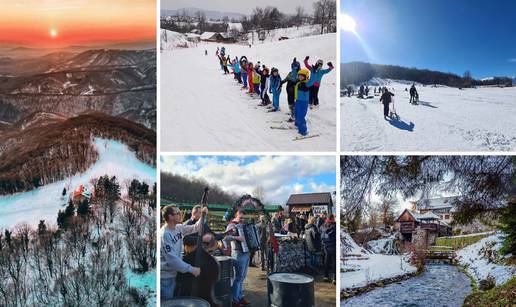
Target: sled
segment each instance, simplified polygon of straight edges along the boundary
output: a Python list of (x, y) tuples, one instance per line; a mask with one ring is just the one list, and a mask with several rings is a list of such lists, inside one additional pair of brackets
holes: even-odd
[(296, 141), (312, 138), (321, 136), (318, 134), (312, 134), (314, 135), (298, 136), (293, 139), (293, 141)]

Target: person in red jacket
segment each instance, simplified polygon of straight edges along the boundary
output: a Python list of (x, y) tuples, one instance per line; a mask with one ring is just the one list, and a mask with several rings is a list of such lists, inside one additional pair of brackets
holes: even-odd
[(254, 67), (252, 62), (249, 62), (247, 66), (247, 72), (249, 88), (249, 93), (254, 93), (254, 89), (252, 85), (253, 83), (253, 67)]

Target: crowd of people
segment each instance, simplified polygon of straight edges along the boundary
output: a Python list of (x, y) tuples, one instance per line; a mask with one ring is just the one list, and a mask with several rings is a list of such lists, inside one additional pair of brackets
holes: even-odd
[[(380, 103), (382, 103), (384, 108), (383, 109), (384, 119), (394, 118), (399, 119), (399, 117), (393, 106), (392, 110), (389, 104), (394, 103), (392, 97), (396, 95), (387, 88), (388, 87), (382, 86), (377, 87), (373, 87), (373, 91), (375, 95), (378, 94), (380, 95)], [(419, 94), (415, 86), (414, 82), (409, 89), (405, 89), (405, 91), (409, 91), (410, 96), (409, 103), (417, 105), (419, 101)], [(357, 97), (362, 99), (366, 98), (370, 98), (369, 93), (370, 90), (368, 84), (362, 84), (359, 88), (357, 95)], [(355, 94), (353, 88), (350, 84), (345, 91), (345, 95), (350, 97)]]
[(318, 60), (312, 66), (309, 62), (309, 56), (304, 57), (304, 69), (295, 57), (291, 64), (291, 69), (283, 80), (278, 68), (274, 67), (270, 68), (259, 61), (253, 63), (245, 56), (235, 56), (233, 59), (226, 51), (225, 47), (217, 48), (216, 55), (219, 61), (220, 67), (224, 74), (232, 74), (236, 82), (242, 84), (242, 89), (252, 96), (257, 97), (261, 100), (259, 106), (267, 107), (268, 112), (276, 112), (280, 111), (280, 100), (283, 84), (286, 84), (286, 90), (288, 105), (290, 112), (290, 116), (287, 122), (294, 122), (299, 134), (306, 136), (308, 132), (306, 117), (309, 108), (317, 107), (319, 104), (319, 90), (323, 76), (335, 68), (331, 62), (327, 62), (328, 68), (323, 70), (323, 60)]
[(259, 255), (261, 269), (265, 271), (268, 259), (268, 231), (272, 228), (273, 232), (280, 235), (288, 235), (305, 241), (306, 251), (309, 256), (308, 266), (316, 273), (321, 266), (321, 255), (324, 260), (322, 266), (324, 266), (324, 280), (335, 283), (336, 241), (337, 232), (335, 220), (333, 215), (321, 214), (317, 216), (306, 216), (302, 214), (296, 214), (286, 218), (282, 212), (275, 213), (271, 220), (267, 221), (265, 215), (261, 214), (256, 224), (260, 245), (259, 252), (245, 249), (245, 238), (239, 229), (251, 220), (243, 208), (236, 211), (233, 218), (228, 221), (224, 232), (214, 233), (207, 224), (201, 222), (202, 213), (208, 214), (208, 208), (197, 206), (193, 206), (190, 218), (182, 223), (181, 211), (176, 205), (168, 205), (162, 211), (162, 217), (164, 224), (161, 230), (161, 250), (160, 254), (161, 264), (161, 288), (160, 296), (162, 301), (170, 300), (177, 295), (177, 286), (176, 278), (179, 273), (189, 273), (196, 277), (201, 274), (201, 268), (188, 263), (184, 261), (185, 254), (195, 251), (191, 248), (197, 242), (200, 229), (203, 228), (202, 236), (203, 248), (213, 254), (219, 241), (230, 247), (234, 276), (232, 287), (232, 300), (235, 307), (250, 306), (244, 297), (244, 282), (247, 276), (249, 266), (257, 266), (255, 263)]

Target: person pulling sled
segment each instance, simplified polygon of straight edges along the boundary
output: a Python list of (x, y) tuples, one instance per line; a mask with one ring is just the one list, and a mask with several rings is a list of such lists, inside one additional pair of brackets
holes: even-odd
[[(386, 87), (380, 99), (380, 102), (383, 104), (384, 108), (384, 119), (386, 119), (386, 120), (390, 117), (392, 118), (397, 117), (399, 118), (396, 113), (394, 110), (394, 112), (390, 112), (390, 110), (389, 106), (392, 101), (393, 103), (393, 98), (394, 94), (390, 92), (389, 91)], [(391, 115), (393, 116), (395, 117), (391, 117)]]

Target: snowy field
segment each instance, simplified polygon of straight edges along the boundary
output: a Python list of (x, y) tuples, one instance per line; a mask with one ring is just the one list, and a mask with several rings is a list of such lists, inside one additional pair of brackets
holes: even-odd
[[(379, 103), (379, 96), (369, 99), (341, 97), (341, 150), (346, 151), (468, 151), (516, 151), (516, 131), (513, 126), (516, 115), (516, 87), (508, 88), (482, 88), (461, 90), (442, 86), (436, 88), (417, 86), (421, 102), (417, 106), (409, 104), (409, 85), (402, 82), (386, 80), (389, 89), (394, 88), (394, 106), (401, 120), (383, 120), (383, 105)], [(369, 96), (373, 95), (373, 87), (370, 87)]]
[[(345, 232), (341, 230), (341, 240), (346, 240), (346, 247), (341, 243), (342, 249), (341, 262), (341, 268), (340, 285), (341, 289), (345, 289), (362, 287), (374, 282), (407, 274), (416, 272), (416, 267), (412, 266), (400, 255), (389, 255), (377, 254), (368, 252), (355, 243), (351, 236)], [(345, 254), (351, 255), (347, 257), (342, 257)]]
[(107, 174), (111, 176), (116, 175), (122, 188), (125, 189), (125, 182), (128, 180), (137, 179), (145, 182), (152, 186), (156, 180), (156, 169), (138, 160), (134, 154), (122, 143), (115, 141), (97, 138), (94, 143), (99, 154), (99, 158), (95, 164), (85, 172), (68, 179), (50, 184), (31, 191), (8, 196), (0, 196), (0, 228), (10, 228), (21, 222), (27, 223), (36, 229), (39, 220), (45, 220), (48, 225), (56, 224), (57, 212), (65, 207), (68, 200), (62, 198), (62, 191), (65, 186), (69, 193), (78, 186), (82, 184), (88, 184), (90, 180)]
[(505, 283), (511, 278), (516, 275), (516, 266), (506, 266), (497, 264), (489, 261), (485, 256), (487, 250), (498, 251), (502, 245), (502, 235), (499, 233), (483, 239), (458, 251), (457, 254), (460, 264), (466, 267), (468, 271), (478, 282), (484, 279), (489, 275), (496, 279), (496, 284), (499, 285)]
[[(320, 137), (294, 141), (298, 130), (272, 130), (271, 126), (288, 126), (285, 122), (288, 118), (288, 106), (285, 85), (283, 87), (280, 99), (280, 113), (267, 113), (265, 107), (258, 107), (259, 98), (252, 98), (242, 90), (240, 85), (234, 81), (232, 75), (223, 75), (215, 53), (217, 46), (223, 45), (212, 43), (200, 43), (197, 47), (176, 49), (163, 51), (161, 55), (161, 147), (163, 151), (284, 151), (334, 151), (336, 146), (336, 69), (323, 77), (319, 95), (320, 107), (308, 111), (307, 120), (309, 134), (320, 134)], [(325, 69), (327, 62), (337, 63), (335, 51), (336, 34), (326, 34), (253, 45), (252, 49), (247, 46), (232, 44), (225, 45), (226, 51), (232, 58), (245, 55), (253, 64), (259, 61), (270, 68), (277, 67), (283, 79), (290, 70), (290, 64), (295, 56), (302, 65), (305, 55), (310, 55), (310, 63), (323, 58)], [(204, 55), (206, 49), (209, 56)]]

